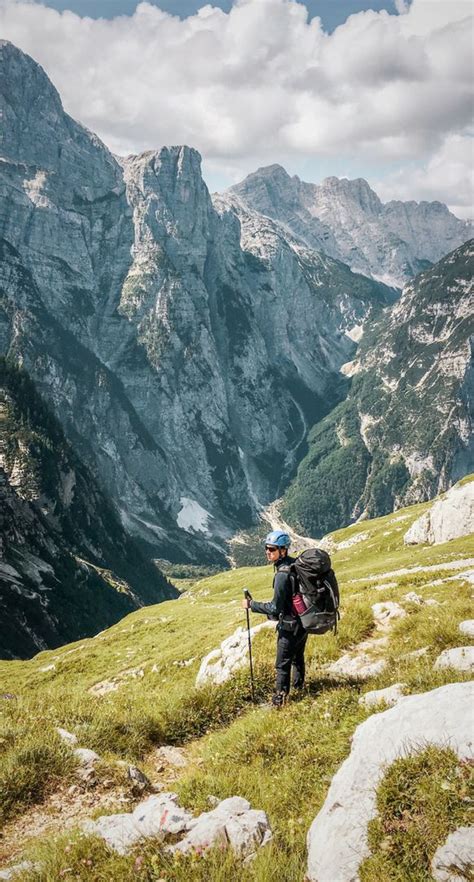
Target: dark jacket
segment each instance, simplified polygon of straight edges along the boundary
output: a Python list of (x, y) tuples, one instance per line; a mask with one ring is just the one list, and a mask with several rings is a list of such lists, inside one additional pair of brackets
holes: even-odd
[(291, 609), (292, 605), (292, 588), (290, 576), (289, 572), (279, 572), (280, 568), (293, 563), (295, 559), (287, 555), (286, 557), (282, 558), (274, 565), (275, 573), (273, 581), (273, 599), (269, 602), (260, 602), (252, 600), (250, 604), (250, 608), (253, 612), (267, 615), (271, 619), (279, 619), (281, 614), (286, 615), (292, 615)]

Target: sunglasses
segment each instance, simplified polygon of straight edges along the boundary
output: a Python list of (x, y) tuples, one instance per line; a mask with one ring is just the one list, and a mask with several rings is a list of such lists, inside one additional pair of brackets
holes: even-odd
[(278, 547), (276, 546), (265, 545), (265, 551), (270, 552), (274, 552), (278, 550)]

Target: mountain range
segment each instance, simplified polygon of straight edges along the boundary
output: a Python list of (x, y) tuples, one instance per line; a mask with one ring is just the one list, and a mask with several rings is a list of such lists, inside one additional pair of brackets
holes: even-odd
[[(468, 309), (469, 293), (442, 259), (469, 239), (472, 228), (439, 203), (382, 203), (366, 182), (328, 178), (319, 185), (304, 183), (277, 166), (261, 169), (224, 193), (211, 196), (201, 175), (200, 155), (190, 147), (169, 147), (119, 159), (93, 134), (66, 115), (57, 92), (40, 66), (10, 43), (0, 42), (0, 99), (3, 124), (0, 151), (0, 347), (10, 362), (22, 364), (61, 424), (66, 439), (119, 515), (123, 528), (138, 539), (145, 554), (177, 561), (226, 563), (226, 541), (238, 529), (255, 524), (261, 509), (288, 490), (284, 510), (300, 524), (313, 523), (296, 504), (311, 456), (322, 467), (313, 445), (329, 424), (324, 466), (331, 471), (331, 449), (338, 458), (339, 414), (353, 408), (366, 372), (373, 389), (394, 387), (362, 412), (378, 425), (367, 430), (366, 437), (385, 434), (384, 407), (404, 415), (403, 439), (410, 421), (404, 383), (395, 385), (404, 358), (422, 358), (424, 372), (440, 378), (439, 362), (449, 342), (453, 363), (442, 411), (457, 408), (459, 427), (443, 434), (444, 453), (434, 457), (431, 477), (410, 469), (407, 458), (427, 457), (425, 441), (396, 442), (396, 425), (386, 427), (391, 440), (364, 443), (366, 423), (346, 417), (343, 431), (360, 452), (357, 481), (331, 522), (332, 530), (367, 510), (376, 515), (409, 498), (427, 498), (473, 467), (469, 440), (467, 323), (452, 319)], [(374, 457), (371, 443), (384, 451), (399, 477), (388, 482), (394, 491), (380, 494), (368, 490)], [(395, 344), (399, 357), (386, 368), (383, 351)], [(454, 251), (465, 280), (469, 253)], [(400, 288), (421, 270), (428, 271), (408, 286), (399, 302)], [(433, 407), (434, 398), (421, 396), (417, 408)], [(446, 270), (451, 288), (443, 301)], [(316, 505), (306, 492), (305, 508)]]

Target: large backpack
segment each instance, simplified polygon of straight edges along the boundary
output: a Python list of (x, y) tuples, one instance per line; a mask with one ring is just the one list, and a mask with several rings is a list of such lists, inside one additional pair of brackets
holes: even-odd
[(308, 633), (317, 634), (323, 634), (331, 630), (336, 634), (339, 617), (339, 588), (335, 574), (331, 567), (331, 561), (329, 555), (324, 550), (313, 548), (302, 552), (294, 562), (287, 567), (280, 567), (290, 572), (291, 577), (293, 597), (292, 610)]

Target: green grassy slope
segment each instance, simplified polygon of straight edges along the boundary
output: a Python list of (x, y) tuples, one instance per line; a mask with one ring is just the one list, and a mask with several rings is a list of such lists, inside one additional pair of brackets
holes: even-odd
[[(7, 831), (32, 802), (41, 801), (59, 781), (71, 778), (72, 756), (53, 730), (56, 724), (78, 734), (80, 744), (97, 750), (110, 766), (119, 757), (131, 759), (150, 772), (153, 747), (164, 743), (185, 744), (191, 761), (175, 785), (184, 803), (194, 810), (208, 809), (208, 796), (242, 795), (269, 814), (275, 835), (273, 845), (261, 853), (251, 867), (241, 868), (229, 856), (211, 855), (205, 863), (183, 861), (176, 867), (153, 844), (123, 859), (112, 855), (100, 844), (74, 837), (40, 846), (48, 871), (23, 877), (50, 882), (71, 865), (76, 879), (137, 879), (134, 862), (139, 853), (145, 880), (256, 879), (296, 880), (302, 878), (305, 865), (305, 833), (325, 798), (331, 777), (349, 751), (354, 727), (370, 713), (357, 704), (360, 693), (401, 681), (409, 692), (420, 692), (464, 677), (453, 671), (433, 672), (433, 661), (444, 648), (470, 642), (457, 631), (459, 621), (471, 617), (471, 585), (455, 570), (442, 570), (447, 563), (472, 557), (472, 536), (437, 546), (404, 547), (403, 534), (428, 505), (422, 504), (373, 521), (366, 521), (331, 535), (336, 548), (332, 556), (341, 587), (343, 616), (337, 637), (310, 638), (307, 653), (307, 693), (278, 713), (250, 704), (247, 669), (222, 686), (196, 689), (194, 683), (201, 659), (246, 620), (240, 602), (244, 585), (260, 600), (270, 596), (271, 570), (265, 566), (228, 571), (196, 583), (179, 599), (139, 610), (96, 637), (40, 654), (30, 661), (0, 662), (0, 802)], [(438, 599), (439, 607), (403, 602), (408, 615), (394, 624), (383, 654), (389, 662), (384, 672), (364, 684), (336, 681), (321, 667), (374, 632), (372, 604), (381, 600), (398, 600), (413, 589), (424, 598)], [(275, 636), (264, 630), (253, 641), (258, 697), (267, 696), (272, 689)], [(413, 881), (427, 879), (422, 858), (411, 870)], [(100, 696), (88, 690), (105, 681), (118, 687)], [(382, 853), (385, 878), (401, 879), (390, 871), (390, 854)], [(375, 857), (364, 878), (372, 882), (379, 865)], [(396, 570), (417, 567), (432, 568), (393, 576)], [(425, 656), (405, 658), (410, 651), (427, 647)], [(417, 811), (413, 824), (423, 825), (423, 812)], [(373, 833), (374, 851), (384, 842)], [(92, 856), (94, 870), (81, 862)], [(264, 619), (252, 615), (252, 625)], [(400, 857), (398, 840), (394, 866)]]

